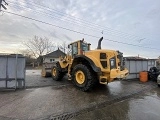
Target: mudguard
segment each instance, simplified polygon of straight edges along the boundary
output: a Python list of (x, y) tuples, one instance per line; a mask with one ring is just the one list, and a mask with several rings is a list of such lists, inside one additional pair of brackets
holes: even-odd
[(101, 69), (95, 65), (95, 63), (89, 58), (83, 55), (78, 55), (74, 57), (73, 63), (76, 61), (84, 60), (88, 62), (92, 68), (94, 72), (101, 73)]

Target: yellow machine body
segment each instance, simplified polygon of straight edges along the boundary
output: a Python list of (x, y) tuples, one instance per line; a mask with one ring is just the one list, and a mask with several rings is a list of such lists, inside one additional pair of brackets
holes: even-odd
[(68, 79), (72, 80), (71, 79), (71, 76), (73, 68), (78, 64), (84, 64), (92, 69), (94, 74), (96, 74), (100, 84), (106, 84), (112, 81), (117, 78), (122, 78), (120, 79), (126, 78), (128, 74), (128, 70), (125, 68), (124, 67), (122, 57), (123, 59), (122, 53), (118, 51), (112, 50), (102, 49), (90, 50), (90, 45), (92, 45), (85, 42), (83, 41), (85, 40), (80, 40), (70, 44), (70, 45), (67, 47), (71, 49), (71, 51), (67, 56), (63, 58), (61, 56), (59, 63), (60, 67), (66, 71), (68, 75)]

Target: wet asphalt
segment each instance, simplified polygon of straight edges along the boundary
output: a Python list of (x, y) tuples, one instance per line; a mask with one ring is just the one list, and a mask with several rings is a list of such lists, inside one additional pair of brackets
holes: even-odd
[(145, 92), (142, 93), (144, 94), (140, 94), (127, 98), (129, 99), (124, 99), (122, 100), (106, 106), (104, 107), (99, 108), (92, 111), (86, 112), (88, 113), (81, 114), (71, 119), (74, 120), (82, 120), (83, 117), (83, 120), (121, 120), (160, 120), (160, 88), (156, 88)]
[(92, 90), (86, 93), (79, 90), (74, 87), (71, 82), (66, 80), (66, 77), (61, 81), (54, 81), (50, 78), (41, 78), (38, 69), (37, 71), (33, 70), (34, 71), (27, 71), (26, 76), (26, 84), (27, 88), (23, 90), (12, 91), (0, 92), (0, 120), (25, 120), (29, 119), (34, 120), (46, 120), (50, 119), (57, 120), (65, 119), (80, 120), (160, 120), (160, 88), (158, 88), (155, 82), (150, 81), (145, 83), (141, 83), (140, 81), (136, 80), (129, 80), (115, 81), (106, 85), (99, 85)]
[(26, 88), (37, 88), (41, 87), (54, 86), (58, 86), (72, 84), (69, 80), (68, 82), (66, 75), (62, 81), (55, 82), (57, 81), (53, 81), (51, 77), (46, 77), (48, 78), (41, 77), (41, 70), (26, 70), (26, 79), (25, 84), (26, 82)]

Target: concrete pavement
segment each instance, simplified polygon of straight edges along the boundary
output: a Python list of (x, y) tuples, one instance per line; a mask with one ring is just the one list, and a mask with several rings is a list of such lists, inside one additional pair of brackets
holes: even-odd
[[(30, 119), (39, 119), (43, 120), (54, 119), (79, 119), (83, 118), (90, 119), (101, 119), (102, 114), (106, 113), (108, 108), (108, 111), (116, 112), (117, 116), (110, 116), (111, 119), (120, 117), (122, 111), (126, 109), (128, 110), (130, 106), (128, 102), (122, 102), (124, 101), (135, 96), (135, 95), (139, 95), (146, 91), (149, 91), (158, 86), (152, 82), (142, 83), (138, 81), (130, 81), (124, 80), (126, 81), (117, 81), (110, 83), (107, 85), (102, 85), (98, 86), (94, 89), (88, 93), (77, 90), (72, 84), (64, 84), (47, 87), (37, 88), (32, 88), (24, 90), (19, 90), (15, 92), (11, 91), (12, 92), (0, 92), (0, 118), (8, 120), (17, 119), (23, 120)], [(120, 107), (121, 103), (128, 104)], [(119, 107), (115, 107), (117, 103), (120, 104)], [(105, 112), (99, 110), (103, 108)], [(95, 110), (97, 110), (97, 114), (94, 113)], [(89, 116), (88, 118), (85, 116)], [(59, 81), (54, 81), (57, 82)]]
[(71, 84), (71, 82), (67, 80), (66, 75), (63, 80), (58, 82), (54, 81), (51, 77), (46, 77), (48, 78), (41, 77), (41, 70), (39, 69), (35, 70), (26, 70), (26, 88), (33, 88), (40, 87), (55, 86), (64, 85)]

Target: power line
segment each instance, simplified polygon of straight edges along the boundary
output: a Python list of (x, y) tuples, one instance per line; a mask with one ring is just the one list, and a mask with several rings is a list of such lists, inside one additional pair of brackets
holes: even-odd
[[(60, 19), (59, 16), (57, 19), (57, 16), (47, 13), (43, 11), (44, 12), (40, 11), (42, 12), (34, 11), (36, 13), (44, 15), (44, 14), (52, 18), (54, 18), (62, 21), (69, 22), (71, 24), (77, 25), (83, 27), (83, 28), (86, 27), (94, 31), (96, 31), (100, 33), (101, 30), (102, 32), (102, 29), (96, 29), (98, 28), (94, 29), (94, 28), (96, 28), (88, 25), (83, 25), (83, 26), (79, 24), (75, 21), (73, 22), (74, 21)], [(126, 36), (122, 36), (118, 34), (114, 33), (106, 33), (108, 34), (105, 33), (104, 35), (108, 35), (109, 34), (114, 36), (118, 36), (122, 38), (127, 38), (129, 41), (129, 39), (133, 40), (131, 37), (129, 38)], [(24, 5), (20, 6), (17, 7), (21, 8), (25, 9), (27, 7), (21, 7)], [(14, 3), (10, 3), (16, 5), (16, 6), (18, 5)], [(12, 7), (15, 8), (15, 6)], [(138, 38), (137, 42), (139, 40)], [(27, 8), (27, 10), (28, 10), (28, 9)], [(110, 31), (109, 30), (109, 32), (110, 32)], [(143, 37), (143, 39), (144, 39), (144, 38)]]
[[(45, 11), (42, 12), (41, 10), (41, 12), (50, 16), (53, 16), (53, 14), (46, 13)], [(66, 18), (67, 22), (70, 21), (70, 18), (68, 20), (68, 17), (66, 17), (67, 19)], [(54, 13), (54, 17), (56, 17), (60, 18), (60, 16), (56, 16)], [(91, 26), (86, 26), (89, 27), (95, 28), (96, 27), (94, 27), (90, 25)], [(74, 22), (78, 23), (77, 20), (73, 22), (76, 23)], [(71, 20), (72, 20), (76, 20), (72, 18)], [(102, 31), (102, 29), (98, 30), (101, 31)], [(60, 20), (62, 20), (61, 18)], [(24, 2), (23, 1), (23, 3), (24, 3)], [(22, 4), (22, 6), (23, 6), (23, 5)], [(35, 6), (35, 5), (34, 4), (34, 6)], [(56, 12), (56, 14), (57, 14), (57, 13)], [(58, 13), (58, 15), (59, 15), (59, 14)], [(72, 22), (74, 21), (71, 21)], [(98, 28), (96, 28), (96, 29), (97, 29)]]
[[(76, 17), (74, 18), (78, 18), (76, 19), (80, 20), (84, 22), (86, 22), (90, 24), (95, 25), (97, 27), (103, 28), (101, 30), (108, 30), (105, 28), (111, 29), (109, 30), (116, 32), (114, 31), (118, 32), (123, 33), (125, 32), (122, 32), (118, 30), (117, 30), (107, 27), (104, 28), (105, 27), (98, 24), (92, 23), (94, 22), (89, 21)], [(69, 17), (74, 17), (68, 14), (54, 9), (47, 6), (42, 5), (31, 1), (29, 1), (27, 2), (33, 3), (32, 6), (33, 4), (37, 5), (41, 6), (44, 8), (42, 9), (47, 8), (49, 8), (47, 9), (53, 10), (63, 15), (64, 14), (71, 16)], [(131, 35), (137, 37), (139, 36)], [(128, 34), (128, 33), (124, 33), (127, 34)]]
[[(84, 23), (82, 24), (86, 24), (93, 27), (93, 25), (96, 29), (99, 28), (101, 32), (102, 30), (105, 31), (109, 32), (107, 31), (112, 32), (113, 32), (114, 35), (116, 33), (117, 34), (121, 34), (118, 36), (122, 35), (125, 35), (125, 37), (127, 36), (130, 37), (140, 38), (137, 36), (126, 33), (116, 30), (113, 29), (108, 27), (104, 27), (100, 25), (93, 23), (89, 21), (87, 21), (83, 19), (75, 17), (73, 18), (74, 17), (70, 15), (63, 12), (61, 12), (52, 8), (50, 8), (47, 6), (41, 5), (37, 3), (31, 2), (33, 1), (28, 1), (29, 3), (27, 4), (34, 6), (35, 6), (44, 10), (50, 11), (53, 15), (54, 12), (55, 14), (63, 16), (64, 14), (68, 16), (65, 18), (72, 19), (76, 20), (76, 23), (78, 21)], [(25, 3), (26, 5), (26, 2), (22, 2), (18, 1), (21, 3)], [(13, 1), (12, 3), (14, 3)], [(34, 4), (31, 4), (32, 3)], [(47, 8), (49, 9), (46, 9)]]
[[(130, 36), (139, 37), (140, 36), (134, 35), (130, 33), (126, 33), (126, 32), (118, 30), (108, 27), (106, 25), (104, 29), (104, 26), (101, 26), (102, 25), (97, 24), (90, 21), (89, 20), (86, 20), (76, 17), (75, 18), (80, 20), (84, 22), (86, 22), (90, 24), (93, 24), (96, 25), (96, 27), (100, 27), (103, 28), (103, 30), (107, 30), (108, 29), (114, 32), (119, 32), (119, 33), (122, 33)], [(58, 12), (58, 13), (62, 14), (62, 15), (65, 14), (68, 15), (73, 18), (74, 17), (66, 13), (62, 12), (44, 5), (41, 5), (42, 4), (36, 3), (34, 1), (27, 1), (30, 2), (31, 5), (33, 5), (33, 4), (38, 5), (40, 6), (43, 7), (43, 10), (44, 8), (47, 8), (51, 10)], [(147, 32), (147, 34), (149, 34), (149, 32)], [(31, 4), (32, 2), (33, 4)], [(108, 28), (106, 29), (106, 28)], [(24, 2), (23, 3), (24, 3)], [(145, 32), (146, 33), (146, 32)], [(159, 34), (158, 35), (159, 35)]]
[[(139, 39), (145, 39), (145, 40), (149, 38), (144, 37), (146, 38), (139, 36), (135, 35), (132, 33), (123, 32), (119, 30), (114, 29), (107, 27), (102, 26), (98, 24), (94, 23), (90, 21), (85, 20), (74, 16), (73, 18), (73, 16), (68, 14), (64, 12), (59, 11), (57, 10), (44, 5), (38, 4), (40, 3), (36, 3), (33, 1), (28, 1), (24, 2), (22, 1), (18, 1), (18, 3), (23, 3), (27, 5), (29, 6), (26, 7), (30, 6), (30, 5), (35, 6), (46, 11), (47, 9), (47, 12), (49, 8), (49, 10), (53, 15), (53, 12), (55, 16), (55, 14), (59, 15), (63, 15), (61, 16), (66, 15), (67, 15), (67, 18), (72, 19), (74, 19), (74, 21), (76, 17), (76, 22), (77, 21), (82, 22), (82, 23), (87, 24), (93, 27), (94, 25), (95, 29), (99, 28), (101, 32), (103, 29), (104, 33), (104, 34), (107, 33), (106, 35), (111, 34), (109, 35), (120, 36), (120, 37), (125, 36), (123, 37), (129, 39), (133, 38), (132, 41), (133, 39), (135, 43), (136, 40), (138, 43)], [(147, 32), (144, 32), (148, 34), (147, 35), (151, 34)], [(15, 3), (14, 1), (13, 3)], [(109, 32), (111, 33), (108, 33)], [(119, 34), (121, 35), (118, 35)]]
[[(81, 25), (78, 24), (75, 24), (76, 22), (70, 21), (68, 20), (66, 21), (66, 20), (63, 20), (56, 16), (50, 15), (50, 14), (46, 14), (42, 12), (38, 12), (38, 11), (32, 11), (41, 15), (47, 15), (48, 17), (54, 18), (58, 20), (65, 21), (65, 22), (68, 22), (69, 21), (71, 24), (78, 25), (82, 27)], [(13, 8), (17, 8), (15, 6), (12, 6)], [(95, 31), (99, 31), (94, 29), (91, 29)], [(23, 7), (20, 6), (17, 6), (23, 8)], [(24, 8), (24, 10), (28, 10)], [(72, 23), (71, 22), (72, 22)], [(88, 27), (88, 26), (87, 26)], [(99, 30), (100, 31), (100, 30)]]
[[(80, 32), (75, 30), (72, 30), (68, 28), (63, 27), (56, 25), (46, 22), (39, 20), (29, 17), (15, 13), (6, 11), (4, 11), (4, 12), (14, 15), (28, 19), (38, 22), (48, 25), (56, 27), (62, 29), (70, 31), (76, 33), (88, 36), (90, 37), (99, 38), (99, 37), (92, 35), (88, 35), (90, 34)], [(118, 43), (128, 45), (137, 47), (141, 47), (151, 49), (160, 50), (160, 49), (156, 48), (155, 48), (144, 46), (134, 44), (122, 42), (114, 40), (108, 39), (103, 39), (105, 40)]]
[[(1, 7), (6, 10), (7, 9), (5, 5), (9, 5), (8, 4), (5, 0), (0, 0), (0, 13), (1, 11)], [(5, 4), (4, 6), (2, 3), (3, 1)]]

